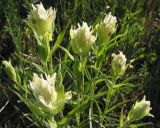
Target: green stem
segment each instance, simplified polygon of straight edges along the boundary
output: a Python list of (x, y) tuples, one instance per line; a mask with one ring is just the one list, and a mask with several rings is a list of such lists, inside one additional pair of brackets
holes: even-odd
[[(90, 128), (92, 128), (92, 122), (93, 108), (93, 100), (90, 104), (89, 112), (89, 116)], [(90, 93), (92, 98), (94, 95), (94, 91), (95, 85), (96, 84), (92, 83), (91, 88), (91, 92)]]
[(108, 90), (105, 103), (105, 108), (103, 114), (103, 119), (104, 121), (104, 117), (107, 113), (108, 108), (109, 110), (109, 105), (112, 97), (113, 87), (115, 84), (117, 79), (113, 78), (112, 83), (113, 83), (108, 89)]
[(111, 98), (112, 92), (112, 88), (109, 88), (107, 94), (107, 95), (105, 103), (105, 108), (103, 116), (104, 114), (104, 117), (107, 113), (108, 107), (109, 109), (109, 105)]
[(48, 120), (50, 128), (57, 128), (57, 124), (55, 120), (54, 121), (54, 116), (50, 116), (49, 120)]

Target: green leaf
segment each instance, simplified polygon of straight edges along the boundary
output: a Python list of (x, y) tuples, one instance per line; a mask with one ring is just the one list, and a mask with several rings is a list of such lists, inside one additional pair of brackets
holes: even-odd
[(118, 103), (107, 110), (106, 114), (112, 111), (125, 104), (130, 101), (132, 100), (125, 100), (127, 101), (123, 101), (119, 103)]
[(122, 84), (117, 84), (113, 86), (114, 90), (116, 88), (120, 88), (125, 86), (134, 87), (133, 84), (127, 83), (120, 83)]
[(119, 126), (121, 128), (123, 127), (123, 111), (124, 107), (122, 107), (120, 115)]
[(50, 61), (50, 57), (51, 58), (53, 54), (62, 42), (66, 33), (66, 31), (68, 27), (68, 24), (67, 27), (59, 34), (55, 43), (51, 50), (49, 58)]
[[(105, 44), (104, 46), (100, 51), (98, 54), (98, 58), (100, 56), (106, 51), (119, 43), (121, 40), (117, 41), (116, 42), (117, 39), (122, 37), (126, 35), (128, 33), (124, 33), (120, 35), (118, 35), (114, 38), (113, 39), (106, 43), (105, 42), (106, 46)], [(115, 43), (112, 43), (113, 42)]]
[(63, 51), (65, 51), (72, 61), (74, 61), (74, 58), (66, 48), (59, 46)]
[(27, 106), (33, 114), (40, 116), (44, 118), (48, 118), (48, 116), (51, 115), (37, 104), (32, 102), (30, 102), (32, 101), (28, 99), (18, 93), (19, 92), (14, 91), (18, 96)]
[(79, 112), (79, 109), (80, 111), (83, 107), (87, 106), (86, 105), (89, 101), (89, 99), (88, 99), (76, 107), (71, 111), (69, 112), (67, 116), (63, 118), (59, 123), (58, 121), (58, 125), (62, 126), (63, 125), (64, 125), (69, 122), (69, 121), (71, 117), (74, 118), (72, 117), (76, 114), (75, 113)]

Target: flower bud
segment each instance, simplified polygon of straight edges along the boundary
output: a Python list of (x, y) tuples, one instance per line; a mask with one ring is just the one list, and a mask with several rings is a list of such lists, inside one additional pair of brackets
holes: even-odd
[(88, 55), (88, 53), (90, 49), (92, 44), (95, 43), (96, 37), (92, 35), (92, 31), (90, 31), (91, 27), (88, 27), (87, 23), (85, 22), (84, 21), (81, 27), (78, 23), (78, 28), (76, 29), (72, 29), (71, 27), (70, 33), (71, 41), (71, 45), (74, 52), (83, 56), (85, 56), (87, 53)]
[(15, 70), (10, 61), (3, 61), (4, 67), (5, 65), (5, 70), (7, 74), (10, 78), (10, 79), (16, 83), (17, 83), (17, 76)]
[(45, 9), (42, 4), (42, 3), (39, 4), (35, 5), (37, 6), (32, 5), (32, 7), (33, 9), (28, 17), (29, 23), (30, 25), (34, 30), (37, 34), (42, 36), (47, 33), (52, 33), (54, 30), (54, 22), (56, 17), (56, 13), (55, 9), (53, 10), (51, 6), (48, 10), (45, 10)]
[(144, 96), (142, 100), (138, 102), (134, 103), (136, 104), (134, 105), (133, 106), (129, 113), (127, 117), (127, 120), (131, 122), (132, 121), (136, 121), (141, 119), (145, 117), (146, 116), (150, 116), (155, 117), (153, 115), (149, 113), (152, 108), (150, 106), (150, 101), (146, 101), (145, 96)]
[(102, 44), (108, 40), (109, 40), (111, 36), (116, 30), (117, 24), (116, 26), (117, 21), (116, 17), (112, 16), (111, 13), (110, 11), (110, 13), (106, 15), (104, 19), (101, 23), (96, 25), (96, 29), (98, 34), (98, 38), (101, 45)]
[(57, 92), (55, 87), (56, 77), (56, 73), (55, 73), (51, 76), (52, 77), (48, 76), (47, 75), (45, 80), (42, 76), (40, 77), (39, 78), (37, 74), (34, 74), (33, 79), (30, 83), (30, 87), (31, 91), (35, 94), (36, 101), (40, 106), (46, 110), (47, 110), (53, 114), (55, 114), (62, 110), (65, 102), (72, 98), (71, 92), (67, 92), (64, 94), (60, 92)]
[(120, 76), (125, 72), (126, 68), (126, 60), (127, 60), (124, 54), (120, 51), (118, 55), (117, 56), (114, 52), (112, 55), (113, 58), (111, 64), (113, 72), (115, 76)]

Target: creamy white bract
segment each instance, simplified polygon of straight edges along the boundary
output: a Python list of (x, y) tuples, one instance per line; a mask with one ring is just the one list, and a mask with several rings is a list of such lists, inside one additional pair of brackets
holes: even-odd
[(71, 41), (71, 45), (74, 52), (82, 55), (86, 55), (89, 51), (90, 48), (93, 43), (95, 43), (96, 37), (93, 35), (92, 34), (91, 27), (88, 26), (86, 22), (83, 22), (83, 23), (81, 27), (78, 23), (78, 28), (76, 29), (71, 28), (70, 33)]
[(112, 58), (112, 63), (111, 63), (113, 71), (115, 76), (120, 76), (125, 72), (126, 68), (126, 62), (127, 60), (124, 54), (120, 51), (119, 54), (116, 55), (115, 53), (112, 54), (113, 60)]
[(102, 22), (97, 25), (96, 26), (97, 31), (99, 40), (100, 42), (100, 44), (102, 44), (108, 40), (109, 40), (111, 35), (116, 31), (117, 25), (116, 26), (117, 21), (116, 17), (112, 16), (111, 13), (111, 12), (107, 14)]
[[(63, 107), (65, 102), (69, 100), (70, 98), (71, 100), (72, 94), (71, 96), (71, 91), (64, 93), (66, 94), (61, 94), (60, 93), (56, 91), (55, 85), (56, 79), (56, 73), (55, 73), (51, 76), (47, 76), (46, 74), (46, 79), (43, 78), (41, 74), (41, 77), (40, 77), (36, 74), (33, 75), (33, 79), (34, 80), (30, 81), (30, 88), (31, 90), (34, 94), (36, 99), (36, 103), (40, 105), (42, 108), (46, 108), (47, 109), (54, 114), (58, 113)], [(60, 95), (62, 96), (60, 98), (59, 94)]]
[(56, 12), (55, 8), (54, 11), (51, 6), (48, 10), (45, 10), (45, 9), (42, 4), (41, 2), (40, 4), (34, 5), (36, 6), (32, 5), (32, 7), (33, 9), (28, 17), (29, 21), (29, 23), (34, 30), (40, 35), (42, 35), (42, 36), (48, 32), (49, 34), (49, 32), (52, 33), (54, 29), (54, 23), (56, 16)]

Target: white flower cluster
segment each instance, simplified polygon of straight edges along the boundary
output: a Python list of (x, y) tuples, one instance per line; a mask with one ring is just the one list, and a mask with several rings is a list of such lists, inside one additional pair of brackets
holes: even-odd
[[(71, 91), (67, 92), (64, 94), (58, 94), (60, 93), (56, 91), (55, 83), (56, 81), (56, 73), (54, 73), (51, 77), (46, 75), (46, 79), (45, 80), (42, 76), (40, 77), (36, 74), (33, 75), (33, 79), (34, 80), (30, 81), (30, 86), (31, 90), (35, 95), (36, 100), (37, 104), (39, 104), (42, 108), (46, 108), (51, 112), (54, 114), (58, 113), (63, 107), (65, 102), (69, 100), (70, 98), (71, 100), (72, 94), (71, 96)], [(58, 95), (61, 95), (61, 98), (58, 98)]]
[(81, 27), (78, 23), (78, 28), (76, 29), (71, 28), (70, 33), (71, 41), (71, 45), (74, 52), (80, 54), (80, 55), (84, 55), (88, 54), (88, 52), (90, 48), (95, 42), (98, 36), (99, 41), (98, 44), (100, 45), (105, 43), (116, 30), (116, 24), (117, 22), (116, 17), (112, 16), (110, 12), (109, 14), (105, 16), (104, 20), (100, 23), (97, 24), (95, 28), (97, 34), (95, 35), (92, 34), (93, 31), (89, 29), (91, 29), (91, 27), (88, 27), (87, 23), (85, 22), (82, 23), (82, 25)]
[(97, 25), (97, 29), (98, 37), (100, 41), (101, 44), (104, 43), (109, 40), (111, 35), (116, 31), (117, 25), (116, 26), (117, 21), (116, 17), (112, 16), (111, 13), (110, 11), (110, 13), (106, 15), (104, 19), (101, 23)]
[(113, 71), (115, 76), (120, 76), (125, 72), (126, 68), (126, 62), (127, 60), (124, 54), (120, 51), (119, 54), (116, 55), (115, 53), (112, 54), (113, 60), (112, 58), (112, 63), (111, 63)]
[(48, 32), (48, 33), (52, 33), (54, 29), (54, 23), (56, 16), (56, 12), (55, 8), (54, 11), (51, 6), (48, 10), (45, 10), (44, 5), (43, 7), (42, 3), (39, 4), (35, 5), (37, 6), (32, 5), (33, 10), (32, 10), (30, 15), (28, 17), (29, 23), (30, 25), (34, 30), (35, 31), (40, 35), (42, 35), (42, 36)]
[(78, 23), (78, 28), (76, 29), (71, 28), (70, 33), (71, 41), (71, 45), (75, 53), (79, 53), (79, 54), (83, 55), (87, 54), (92, 44), (95, 42), (96, 38), (96, 37), (92, 35), (91, 27), (88, 26), (86, 22), (83, 22), (82, 26), (81, 27)]

